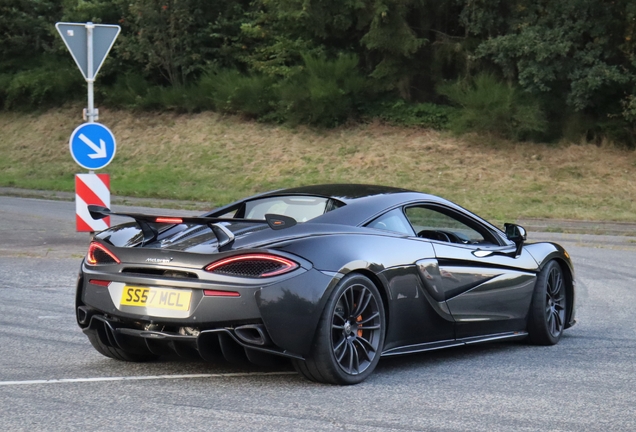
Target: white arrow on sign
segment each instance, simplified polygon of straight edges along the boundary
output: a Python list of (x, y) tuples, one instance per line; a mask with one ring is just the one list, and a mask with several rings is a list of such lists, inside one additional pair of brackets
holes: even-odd
[(87, 155), (91, 159), (103, 158), (107, 157), (106, 149), (106, 145), (104, 140), (100, 139), (100, 145), (98, 146), (83, 134), (80, 134), (78, 138), (91, 148), (95, 153)]

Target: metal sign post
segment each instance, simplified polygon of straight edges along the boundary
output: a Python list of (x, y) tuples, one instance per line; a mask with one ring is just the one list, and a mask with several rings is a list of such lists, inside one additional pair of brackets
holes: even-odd
[(76, 179), (76, 221), (77, 231), (92, 231), (108, 228), (109, 221), (94, 223), (87, 210), (89, 204), (110, 205), (110, 180), (108, 174), (94, 174), (93, 170), (103, 168), (113, 159), (116, 149), (116, 142), (113, 134), (108, 128), (98, 123), (98, 111), (94, 106), (94, 84), (95, 78), (121, 29), (118, 25), (106, 25), (89, 23), (65, 23), (61, 22), (56, 24), (56, 28), (84, 77), (87, 83), (87, 99), (88, 105), (83, 114), (86, 123), (77, 127), (70, 137), (69, 144), (72, 157), (80, 166), (89, 170), (89, 174), (77, 174)]
[(88, 91), (88, 106), (84, 114), (84, 119), (91, 123), (98, 120), (98, 110), (94, 108), (94, 82), (95, 78), (121, 30), (120, 26), (116, 25), (94, 24), (92, 22), (84, 23), (68, 23), (60, 22), (56, 24), (56, 28), (84, 77), (87, 83)]
[(88, 104), (86, 116), (89, 123), (95, 122), (94, 101), (94, 85), (93, 62), (93, 31), (95, 27), (91, 22), (86, 24), (87, 40), (87, 66), (88, 76), (86, 77), (88, 94)]

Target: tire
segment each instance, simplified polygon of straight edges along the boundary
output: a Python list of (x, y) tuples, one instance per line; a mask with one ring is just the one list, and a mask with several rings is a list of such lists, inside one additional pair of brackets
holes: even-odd
[(384, 309), (380, 293), (372, 281), (360, 274), (352, 274), (343, 278), (329, 297), (317, 329), (312, 349), (305, 361), (293, 360), (295, 369), (302, 375), (312, 381), (331, 384), (348, 385), (360, 383), (372, 373), (378, 363), (383, 347), (386, 329)]
[(565, 327), (567, 304), (567, 298), (565, 280), (563, 272), (559, 264), (553, 260), (548, 263), (541, 271), (538, 276), (533, 295), (528, 321), (528, 326), (529, 342), (536, 345), (554, 345), (558, 343)]
[(150, 353), (146, 354), (133, 353), (119, 348), (106, 345), (102, 343), (96, 331), (87, 331), (86, 334), (91, 344), (100, 354), (113, 359), (130, 362), (145, 362), (154, 360), (158, 358), (158, 356)]

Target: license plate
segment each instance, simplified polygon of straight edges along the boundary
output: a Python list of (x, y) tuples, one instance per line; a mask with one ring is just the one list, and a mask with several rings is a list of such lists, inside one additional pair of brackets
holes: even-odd
[(189, 308), (192, 294), (191, 291), (171, 289), (125, 286), (123, 290), (120, 304), (127, 306), (134, 306), (150, 308), (169, 309), (174, 310), (187, 311)]

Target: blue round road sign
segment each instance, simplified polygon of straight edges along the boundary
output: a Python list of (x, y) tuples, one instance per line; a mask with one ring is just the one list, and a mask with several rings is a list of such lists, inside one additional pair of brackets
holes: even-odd
[(105, 126), (99, 123), (84, 123), (76, 128), (70, 137), (69, 144), (71, 154), (76, 163), (82, 167), (89, 170), (95, 170), (103, 168), (111, 162), (116, 152), (116, 143), (115, 138), (111, 131)]

